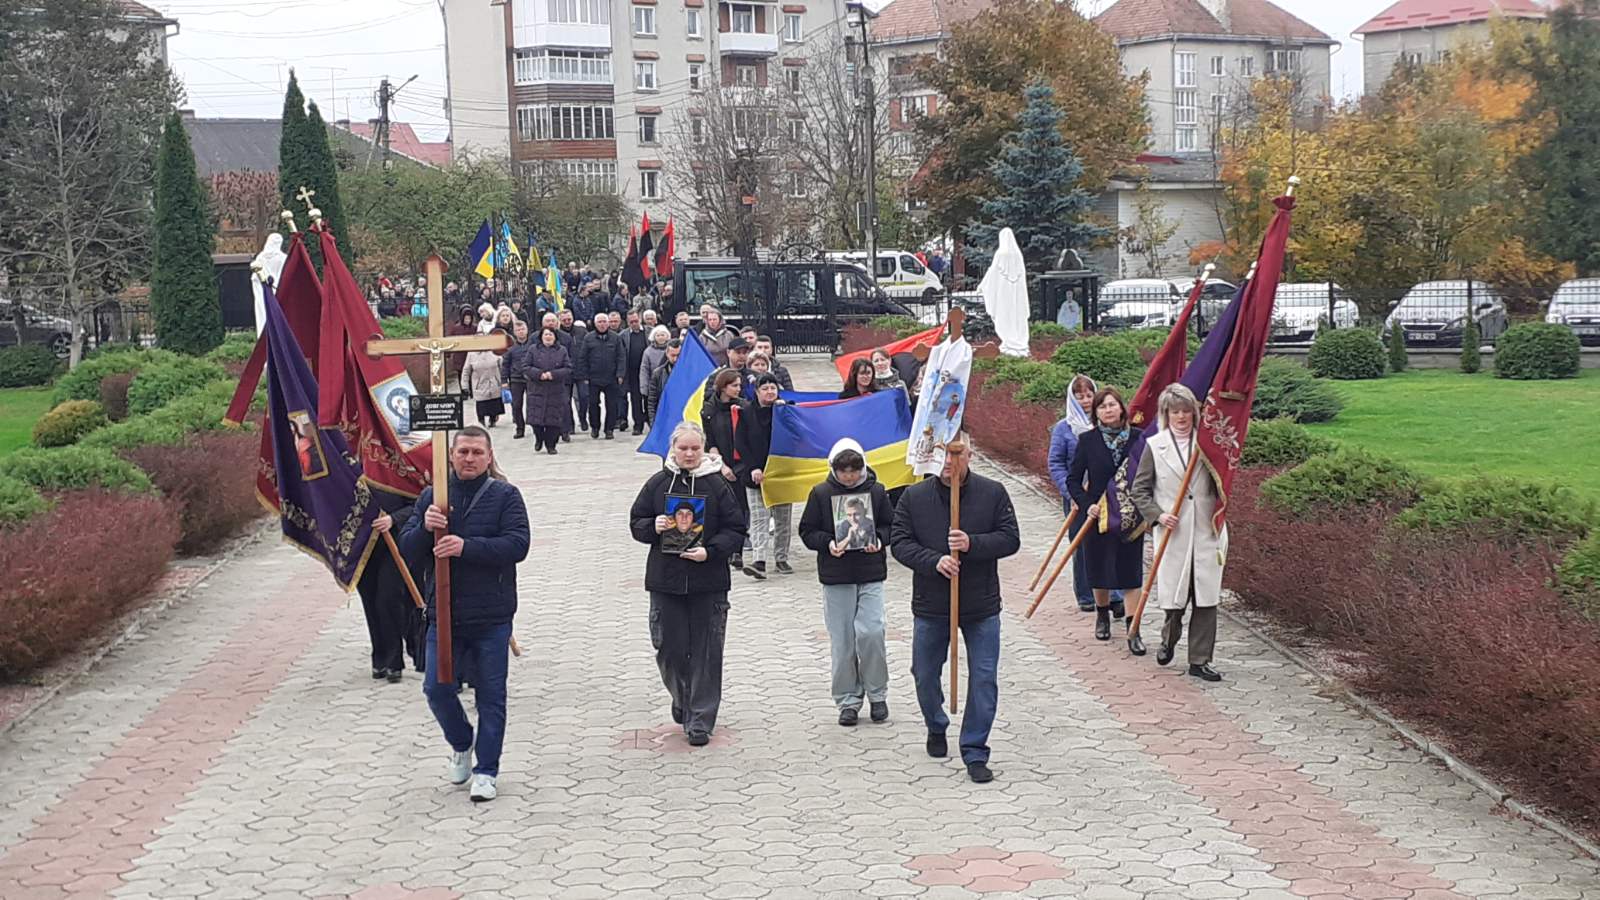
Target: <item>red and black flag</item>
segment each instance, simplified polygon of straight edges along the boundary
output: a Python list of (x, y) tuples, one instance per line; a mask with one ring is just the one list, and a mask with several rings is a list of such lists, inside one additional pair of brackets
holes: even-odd
[(671, 278), (673, 274), (673, 257), (675, 253), (675, 231), (673, 218), (669, 215), (669, 221), (655, 250), (654, 263), (655, 274), (662, 278)]
[(640, 229), (640, 238), (638, 248), (638, 262), (641, 274), (647, 284), (653, 277), (651, 255), (655, 244), (648, 212), (646, 210), (643, 214)]
[(645, 282), (639, 263), (639, 255), (638, 238), (636, 228), (630, 228), (630, 238), (628, 252), (622, 266), (621, 279), (635, 294), (644, 286)]

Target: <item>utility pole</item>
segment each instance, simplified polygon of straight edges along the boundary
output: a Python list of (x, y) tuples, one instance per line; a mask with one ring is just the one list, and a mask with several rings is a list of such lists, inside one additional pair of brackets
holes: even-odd
[(868, 262), (867, 266), (869, 278), (876, 280), (877, 264), (877, 226), (878, 222), (876, 188), (876, 151), (875, 142), (876, 92), (870, 54), (869, 20), (876, 17), (860, 0), (851, 0), (847, 5), (848, 12), (860, 29), (861, 57), (860, 77), (863, 90), (863, 130), (866, 153), (866, 219), (864, 226)]
[(392, 152), (391, 147), (391, 122), (390, 109), (396, 97), (401, 90), (418, 77), (414, 75), (398, 87), (392, 87), (387, 75), (381, 80), (375, 100), (379, 113), (377, 125), (369, 153), (368, 166), (370, 167), (373, 154), (380, 145), (383, 151), (382, 167), (386, 172), (390, 169)]

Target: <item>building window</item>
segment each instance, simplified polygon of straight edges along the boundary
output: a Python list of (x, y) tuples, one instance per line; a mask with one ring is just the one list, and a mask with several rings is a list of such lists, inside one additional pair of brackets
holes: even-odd
[(703, 90), (703, 63), (689, 63), (687, 67), (688, 75), (687, 79), (689, 90), (697, 92)]
[(1196, 125), (1198, 120), (1198, 91), (1191, 89), (1181, 89), (1174, 92), (1175, 119), (1176, 125)]
[(643, 91), (654, 91), (658, 90), (656, 61), (635, 61), (635, 89)]
[(789, 92), (796, 95), (800, 94), (802, 90), (802, 86), (801, 69), (797, 67), (786, 67), (784, 73), (786, 86)]
[(803, 42), (802, 21), (802, 15), (793, 13), (785, 13), (782, 33), (784, 42), (797, 43)]
[(755, 65), (745, 64), (739, 64), (735, 66), (735, 83), (740, 86), (755, 86), (757, 83), (757, 70)]
[(595, 83), (610, 84), (612, 80), (611, 58), (609, 53), (601, 51), (550, 50), (518, 50), (515, 55), (516, 84), (527, 84), (553, 82), (568, 83)]
[(1181, 127), (1176, 129), (1175, 140), (1175, 150), (1180, 152), (1185, 151), (1193, 151), (1197, 149), (1197, 129), (1193, 127)]
[(640, 199), (653, 200), (660, 199), (661, 195), (660, 188), (660, 172), (652, 170), (640, 171)]
[(1211, 114), (1214, 120), (1220, 122), (1223, 116), (1225, 107), (1225, 95), (1220, 93), (1214, 93), (1210, 95), (1211, 110)]
[(800, 198), (806, 196), (806, 186), (803, 172), (789, 171), (786, 175), (784, 192), (786, 196), (793, 198)]
[(689, 38), (697, 39), (702, 37), (701, 16), (699, 9), (690, 8), (685, 10), (686, 16), (686, 33)]
[(1255, 61), (1254, 57), (1248, 56), (1243, 56), (1238, 59), (1238, 71), (1240, 76), (1244, 78), (1252, 78), (1255, 74)]
[(518, 107), (517, 114), (519, 137), (524, 141), (567, 140), (593, 140), (614, 139), (614, 115), (612, 106), (601, 104), (545, 104)]
[(1197, 83), (1197, 54), (1193, 52), (1177, 52), (1175, 56), (1175, 87), (1194, 87)]
[(1284, 73), (1293, 73), (1299, 71), (1300, 50), (1272, 50), (1268, 51), (1265, 71), (1269, 74)]
[(547, 10), (550, 24), (574, 24), (609, 25), (609, 0), (548, 0)]
[(633, 30), (635, 35), (644, 36), (656, 36), (656, 11), (654, 7), (635, 5), (633, 9)]
[(1421, 67), (1424, 62), (1424, 55), (1422, 51), (1401, 51), (1399, 55), (1402, 65), (1413, 67)]
[(1210, 59), (1210, 75), (1213, 77), (1224, 77), (1226, 73), (1225, 68), (1225, 58), (1222, 56), (1212, 56)]
[(584, 193), (590, 195), (613, 194), (618, 193), (617, 164), (613, 160), (564, 160), (542, 163), (545, 173), (551, 172), (576, 186)]
[(791, 118), (786, 121), (786, 132), (789, 140), (793, 143), (798, 144), (803, 140), (805, 132), (805, 120), (802, 118)]
[(756, 10), (754, 6), (733, 4), (731, 8), (731, 31), (735, 33), (756, 33)]
[(536, 129), (535, 122), (538, 108), (530, 106), (518, 106), (516, 113), (516, 117), (518, 129), (518, 140), (525, 142), (533, 140)]
[(916, 117), (927, 117), (929, 108), (929, 97), (925, 95), (903, 97), (901, 101), (902, 111), (902, 116), (906, 121)]
[(655, 115), (642, 115), (638, 117), (639, 127), (639, 140), (641, 144), (654, 144), (658, 142), (657, 124), (658, 120)]
[(705, 123), (703, 118), (699, 116), (691, 116), (690, 123), (691, 140), (694, 145), (703, 145), (706, 140)]

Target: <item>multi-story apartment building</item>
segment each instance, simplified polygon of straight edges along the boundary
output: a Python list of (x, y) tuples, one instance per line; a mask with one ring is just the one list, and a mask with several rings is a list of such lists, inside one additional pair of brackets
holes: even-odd
[(1534, 0), (1400, 0), (1357, 28), (1353, 33), (1362, 39), (1364, 87), (1368, 91), (1376, 91), (1385, 84), (1396, 67), (1403, 63), (1419, 66), (1441, 61), (1458, 47), (1488, 44), (1491, 22), (1498, 17), (1535, 21), (1545, 19), (1547, 8)]
[[(835, 46), (844, 20), (844, 0), (740, 0), (446, 0), (450, 122), (456, 152), (506, 154), (523, 174), (563, 176), (594, 193), (619, 193), (636, 212), (643, 210), (664, 225), (672, 190), (682, 196), (688, 187), (669, 185), (669, 153), (702, 143), (706, 124), (695, 113), (706, 108), (708, 92), (718, 91), (725, 104), (743, 88), (803, 90), (802, 71), (823, 48)], [(696, 247), (693, 222), (678, 222), (681, 244)]]
[(889, 135), (886, 148), (891, 161), (912, 161), (920, 158), (913, 131), (916, 117), (937, 114), (940, 97), (916, 76), (918, 66), (937, 54), (955, 26), (967, 21), (989, 6), (991, 0), (894, 0), (881, 10), (871, 26), (874, 66), (886, 87), (884, 101), (887, 107)]

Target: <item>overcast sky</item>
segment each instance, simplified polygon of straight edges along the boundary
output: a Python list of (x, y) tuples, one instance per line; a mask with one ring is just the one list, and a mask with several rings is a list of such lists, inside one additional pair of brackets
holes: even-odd
[[(169, 43), (170, 60), (187, 87), (189, 106), (206, 117), (278, 117), (289, 66), (296, 67), (305, 94), (317, 101), (327, 119), (348, 118), (360, 121), (376, 115), (374, 96), (380, 80), (387, 75), (396, 83), (418, 76), (398, 97), (394, 120), (412, 123), (424, 140), (441, 140), (447, 135), (442, 107), (445, 90), (443, 27), (437, 0), (142, 0), (180, 22), (179, 33)], [(1343, 97), (1361, 90), (1360, 46), (1348, 33), (1393, 0), (1276, 0), (1279, 5), (1333, 36), (1342, 46), (1333, 56), (1332, 88)], [(1090, 15), (1111, 5), (1114, 0), (1079, 0)]]

